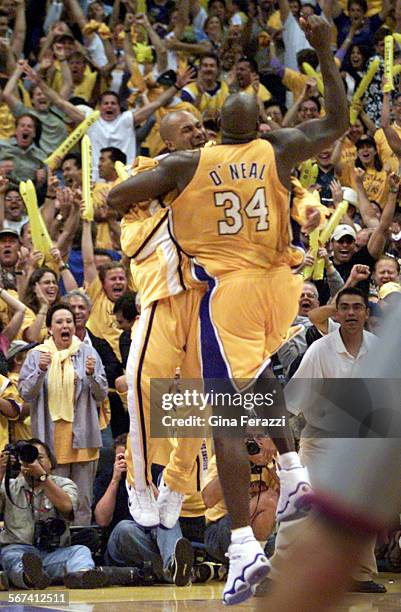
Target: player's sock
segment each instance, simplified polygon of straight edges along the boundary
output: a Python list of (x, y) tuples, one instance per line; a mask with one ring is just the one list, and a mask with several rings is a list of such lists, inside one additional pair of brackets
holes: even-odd
[(231, 533), (231, 543), (237, 544), (242, 542), (245, 539), (250, 537), (254, 538), (254, 536), (253, 531), (251, 526), (244, 526), (246, 527), (237, 528), (232, 530)]
[(303, 466), (302, 465), (298, 453), (294, 451), (289, 451), (291, 452), (284, 453), (279, 456), (278, 462), (281, 469), (287, 470)]

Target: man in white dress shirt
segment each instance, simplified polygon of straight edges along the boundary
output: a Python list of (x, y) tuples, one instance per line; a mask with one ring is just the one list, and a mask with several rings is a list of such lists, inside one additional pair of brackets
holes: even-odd
[[(358, 288), (348, 288), (339, 292), (336, 299), (336, 317), (339, 324), (339, 328), (313, 343), (306, 352), (292, 382), (288, 385), (286, 394), (287, 410), (298, 415), (302, 411), (307, 424), (302, 432), (300, 447), (300, 457), (302, 462), (308, 469), (312, 487), (318, 466), (330, 446), (330, 436), (335, 437), (335, 432), (339, 424), (352, 427), (359, 422), (350, 415), (346, 415), (335, 403), (323, 402), (324, 393), (319, 396), (319, 390), (316, 385), (316, 379), (350, 379), (356, 375), (373, 351), (377, 351), (380, 341), (372, 334), (364, 329), (369, 316), (367, 297)], [(271, 560), (272, 568), (271, 576), (274, 580), (285, 565), (289, 549), (302, 532), (306, 533), (316, 519), (309, 516), (293, 521), (281, 523), (277, 536), (275, 553)], [(385, 592), (385, 587), (376, 583), (371, 579), (377, 570), (374, 551), (376, 536), (366, 536), (366, 547), (360, 563), (354, 568), (353, 577), (355, 582), (353, 589), (360, 592)], [(314, 395), (307, 380), (314, 380), (313, 387)], [(339, 388), (347, 383), (339, 381)], [(299, 379), (306, 380), (302, 384)], [(325, 384), (322, 380), (322, 389)]]

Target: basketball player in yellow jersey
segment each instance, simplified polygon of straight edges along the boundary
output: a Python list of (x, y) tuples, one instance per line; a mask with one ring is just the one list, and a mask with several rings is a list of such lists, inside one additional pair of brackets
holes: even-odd
[[(300, 262), (299, 255), (291, 246), (288, 226), (290, 177), (294, 167), (326, 148), (346, 131), (348, 126), (347, 103), (343, 84), (330, 49), (330, 27), (324, 18), (313, 16), (301, 22), (310, 43), (317, 52), (325, 88), (325, 117), (309, 121), (292, 129), (277, 130), (266, 135), (266, 141), (256, 140), (258, 112), (255, 98), (244, 94), (231, 95), (224, 104), (221, 117), (223, 145), (200, 150), (175, 153), (162, 160), (157, 168), (125, 181), (109, 194), (108, 202), (123, 214), (130, 202), (140, 202), (177, 189), (180, 194), (172, 205), (173, 231), (178, 244), (199, 262), (198, 277), (208, 280), (210, 289), (202, 300), (200, 313), (203, 374), (205, 378), (235, 379), (258, 378), (266, 366), (270, 355), (280, 344), (297, 312), (297, 303), (302, 284), (301, 278), (291, 274), (291, 266)], [(242, 439), (215, 437), (215, 447), (218, 467), (226, 504), (232, 520), (232, 542), (229, 549), (230, 567), (224, 594), (225, 604), (239, 603), (252, 595), (254, 587), (268, 572), (268, 562), (250, 527), (248, 496), (249, 467)], [(287, 439), (270, 431), (280, 454), (280, 484), (279, 519), (284, 520), (288, 508), (293, 515), (301, 492), (307, 488), (305, 471)]]
[[(178, 251), (169, 234), (166, 207), (153, 212), (154, 202), (151, 206), (153, 214), (137, 209), (131, 210), (123, 217), (121, 239), (122, 250), (131, 260), (131, 270), (134, 283), (141, 297), (141, 315), (133, 330), (132, 343), (127, 365), (128, 407), (130, 418), (130, 433), (127, 446), (127, 480), (131, 514), (136, 522), (145, 527), (152, 527), (160, 524), (168, 529), (174, 527), (179, 517), (184, 494), (196, 493), (197, 473), (199, 468), (198, 453), (202, 444), (202, 439), (179, 438), (173, 450), (167, 439), (151, 439), (150, 434), (150, 384), (152, 378), (174, 378), (178, 366), (183, 378), (201, 378), (198, 350), (198, 333), (199, 305), (207, 286), (193, 278), (189, 259)], [(200, 148), (205, 144), (206, 134), (198, 118), (186, 111), (177, 111), (166, 116), (161, 123), (161, 137), (170, 151)], [(156, 503), (151, 483), (152, 479), (151, 470), (152, 462), (165, 465)], [(138, 162), (144, 167), (157, 166), (158, 160), (140, 158)]]

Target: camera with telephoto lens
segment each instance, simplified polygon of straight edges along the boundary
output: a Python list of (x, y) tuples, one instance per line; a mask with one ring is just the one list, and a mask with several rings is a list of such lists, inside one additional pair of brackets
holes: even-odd
[[(262, 449), (254, 439), (248, 439), (246, 442), (246, 448), (248, 455), (252, 456), (260, 453)], [(262, 466), (256, 465), (254, 463), (250, 462), (251, 469), (251, 473), (254, 474), (261, 474), (262, 470)]]
[(40, 550), (53, 551), (60, 547), (60, 540), (66, 529), (66, 523), (63, 519), (55, 517), (57, 518), (52, 518), (42, 521), (42, 520), (35, 523), (34, 536), (34, 546)]
[[(7, 473), (10, 478), (14, 478), (19, 474), (21, 467), (20, 461), (31, 464), (37, 459), (39, 454), (38, 450), (35, 446), (24, 441), (21, 440), (14, 443), (7, 444), (4, 449), (4, 452), (8, 452), (9, 456), (7, 466)], [(16, 458), (14, 462), (10, 461), (12, 457)]]
[(246, 447), (248, 455), (255, 455), (260, 453), (261, 449), (257, 442), (253, 439), (248, 439), (246, 442)]

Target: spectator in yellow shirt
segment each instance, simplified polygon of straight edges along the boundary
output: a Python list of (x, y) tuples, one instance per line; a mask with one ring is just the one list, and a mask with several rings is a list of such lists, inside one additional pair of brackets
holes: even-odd
[(260, 83), (254, 86), (254, 82), (258, 77), (258, 70), (256, 62), (250, 58), (242, 57), (237, 60), (235, 67), (235, 75), (239, 91), (251, 95), (255, 95), (263, 102), (267, 101), (272, 97), (269, 91)]

